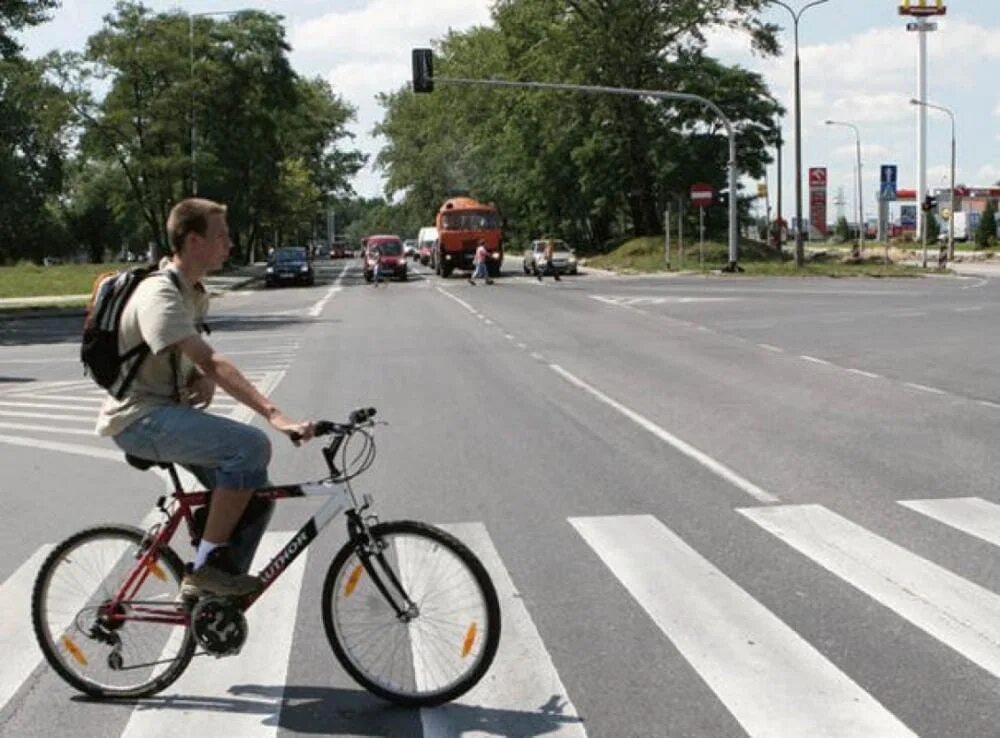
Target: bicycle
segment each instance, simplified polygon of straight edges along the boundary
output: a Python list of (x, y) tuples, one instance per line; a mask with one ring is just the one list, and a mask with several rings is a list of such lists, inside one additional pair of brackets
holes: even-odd
[[(244, 613), (337, 515), (346, 514), (348, 539), (329, 565), (322, 592), (322, 615), (326, 636), (340, 664), (361, 686), (385, 699), (408, 706), (432, 706), (455, 699), (473, 687), (489, 669), (499, 644), (501, 617), (495, 588), (485, 568), (471, 550), (449, 533), (418, 521), (377, 522), (369, 493), (358, 500), (349, 482), (369, 468), (375, 457), (373, 408), (353, 410), (346, 425), (324, 420), (315, 424), (315, 436), (333, 435), (331, 443), (321, 449), (330, 474), (319, 481), (258, 489), (253, 496), (272, 501), (323, 494), (331, 498), (258, 573), (264, 589), (242, 598), (203, 597), (192, 605), (177, 597), (185, 566), (169, 544), (184, 522), (194, 544), (200, 535), (195, 512), (207, 503), (207, 492), (184, 492), (174, 465), (127, 457), (128, 462), (144, 470), (156, 465), (168, 471), (175, 490), (156, 501), (164, 517), (146, 530), (124, 525), (102, 525), (81, 531), (56, 546), (41, 567), (32, 593), (32, 618), (36, 637), (46, 659), (60, 677), (84, 694), (104, 698), (148, 698), (173, 683), (188, 666), (198, 646), (216, 657), (236, 656), (249, 636)], [(361, 438), (360, 449), (348, 459), (351, 438)]]

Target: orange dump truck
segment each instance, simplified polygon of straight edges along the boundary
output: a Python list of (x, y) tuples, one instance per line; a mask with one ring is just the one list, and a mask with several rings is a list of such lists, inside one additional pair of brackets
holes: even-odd
[(492, 278), (499, 274), (503, 258), (503, 239), (500, 215), (495, 207), (467, 197), (456, 197), (446, 200), (437, 213), (436, 222), (438, 237), (433, 256), (435, 273), (447, 278), (454, 269), (473, 270), (473, 260), (479, 241), (484, 239), (488, 255), (488, 272)]

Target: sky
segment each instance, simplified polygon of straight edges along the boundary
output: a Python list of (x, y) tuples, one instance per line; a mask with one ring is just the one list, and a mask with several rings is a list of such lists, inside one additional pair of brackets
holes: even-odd
[[(799, 23), (802, 102), (802, 166), (828, 168), (830, 220), (837, 216), (836, 195), (843, 188), (844, 214), (853, 221), (857, 196), (855, 135), (849, 128), (824, 124), (829, 119), (853, 123), (860, 131), (865, 216), (875, 217), (880, 164), (897, 164), (899, 188), (916, 188), (917, 109), (908, 103), (917, 93), (917, 33), (906, 32), (906, 19), (898, 15), (899, 0), (830, 0), (805, 11)], [(146, 0), (146, 6), (156, 11), (175, 9), (200, 12), (253, 8), (284, 15), (293, 68), (304, 76), (325, 78), (357, 112), (355, 145), (374, 159), (381, 143), (370, 134), (383, 112), (374, 97), (378, 92), (396, 90), (410, 79), (410, 48), (425, 47), (448, 32), (490, 22), (490, 0), (214, 0), (210, 3)], [(957, 164), (956, 182), (976, 187), (1000, 182), (1000, 0), (946, 0), (947, 13), (927, 40), (927, 101), (951, 109), (956, 117)], [(766, 59), (752, 54), (746, 37), (729, 31), (709, 33), (709, 53), (723, 61), (760, 73), (787, 111), (783, 126), (783, 211), (787, 219), (794, 210), (793, 23), (788, 11), (776, 5), (765, 17), (782, 26), (783, 56)], [(80, 50), (113, 8), (114, 0), (64, 0), (49, 22), (20, 34), (27, 56), (39, 56), (54, 48)], [(951, 126), (947, 115), (931, 110), (927, 119), (927, 186), (948, 187)], [(369, 197), (382, 195), (382, 176), (369, 165), (352, 182), (357, 193)], [(774, 206), (777, 172), (772, 163), (767, 176)], [(808, 188), (803, 183), (803, 208), (808, 218)], [(786, 0), (793, 8), (802, 8), (807, 0)]]

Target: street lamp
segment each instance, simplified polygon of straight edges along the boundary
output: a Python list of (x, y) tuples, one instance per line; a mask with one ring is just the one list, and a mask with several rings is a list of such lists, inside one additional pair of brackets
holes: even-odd
[(949, 116), (951, 124), (951, 151), (949, 201), (949, 208), (951, 213), (948, 219), (949, 226), (948, 231), (948, 261), (954, 261), (954, 225), (955, 209), (954, 204), (955, 184), (956, 151), (955, 118), (953, 112), (947, 107), (915, 99), (911, 99), (909, 104), (921, 106), (945, 112)]
[(798, 25), (800, 17), (808, 8), (828, 2), (828, 0), (814, 0), (801, 8), (798, 12), (781, 0), (769, 0), (775, 4), (784, 7), (792, 16), (794, 24), (795, 53), (794, 62), (794, 96), (796, 139), (796, 214), (797, 220), (795, 258), (796, 266), (802, 267), (804, 260), (804, 248), (802, 230), (803, 217), (802, 208), (802, 177), (801, 154), (801, 114), (800, 91), (800, 68), (798, 34)]
[(188, 13), (189, 23), (189, 56), (191, 89), (190, 100), (190, 138), (192, 195), (198, 196), (196, 165), (197, 147), (196, 131), (194, 77), (194, 19), (199, 17), (220, 16), (225, 16), (243, 12), (247, 12), (251, 9), (233, 9), (235, 10)]
[(862, 175), (861, 146), (859, 129), (856, 125), (846, 122), (831, 120), (826, 120), (825, 125), (836, 125), (848, 127), (854, 131), (856, 139), (857, 171), (858, 204), (859, 222), (859, 236), (857, 252), (854, 256), (855, 259), (860, 259), (863, 253), (864, 245), (864, 215), (863, 208)]

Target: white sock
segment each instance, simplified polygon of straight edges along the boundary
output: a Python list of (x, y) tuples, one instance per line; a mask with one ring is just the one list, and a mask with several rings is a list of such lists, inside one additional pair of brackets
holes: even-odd
[(197, 550), (193, 567), (196, 570), (200, 569), (205, 563), (209, 554), (216, 548), (227, 545), (227, 543), (215, 543), (202, 539), (200, 542)]

